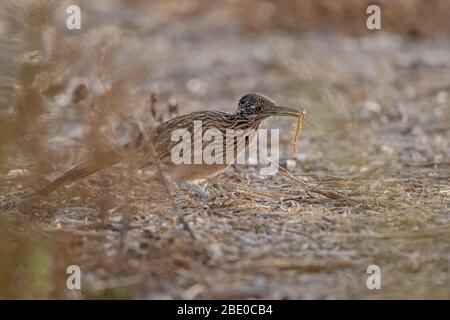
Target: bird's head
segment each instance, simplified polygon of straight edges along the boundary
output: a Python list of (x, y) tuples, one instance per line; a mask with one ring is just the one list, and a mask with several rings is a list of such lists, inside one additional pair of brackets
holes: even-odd
[(299, 111), (295, 109), (291, 108), (284, 107), (277, 105), (274, 101), (269, 98), (259, 94), (251, 93), (240, 98), (236, 112), (236, 113), (249, 119), (256, 119), (261, 121), (268, 118), (272, 116), (287, 116), (298, 117)]

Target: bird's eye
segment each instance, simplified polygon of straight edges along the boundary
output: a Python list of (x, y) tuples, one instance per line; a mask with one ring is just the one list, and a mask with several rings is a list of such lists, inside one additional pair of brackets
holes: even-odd
[(256, 106), (256, 109), (255, 110), (259, 113), (263, 111), (263, 107), (261, 106)]

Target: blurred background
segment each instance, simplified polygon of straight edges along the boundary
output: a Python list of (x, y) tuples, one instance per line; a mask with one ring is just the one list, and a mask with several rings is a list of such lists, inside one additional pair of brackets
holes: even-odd
[[(0, 25), (0, 298), (146, 298), (209, 299), (220, 298), (318, 299), (329, 298), (450, 298), (450, 212), (449, 208), (450, 182), (450, 2), (446, 0), (332, 1), (324, 0), (236, 1), (145, 1), (141, 0), (59, 1), (1, 1)], [(130, 185), (126, 165), (112, 168), (43, 199), (28, 198), (32, 190), (83, 160), (90, 153), (126, 142), (137, 127), (145, 128), (176, 115), (198, 110), (235, 110), (239, 97), (250, 92), (260, 92), (285, 105), (308, 111), (297, 155), (289, 154), (290, 124), (280, 118), (264, 124), (269, 127), (281, 128), (282, 160), (291, 159), (293, 174), (312, 184), (344, 194), (348, 200), (329, 199), (303, 191), (283, 177), (261, 178), (254, 167), (232, 168), (207, 187), (214, 197), (207, 204), (178, 192), (175, 199), (191, 229), (181, 222), (165, 192), (144, 170), (137, 173)], [(366, 289), (366, 267), (372, 263), (382, 267), (382, 290)], [(66, 268), (73, 263), (82, 269), (82, 291), (66, 289)], [(66, 29), (66, 8), (73, 3), (81, 7), (81, 30)], [(368, 30), (366, 8), (373, 3), (381, 8), (381, 30)], [(123, 236), (124, 217), (130, 217), (128, 233)]]

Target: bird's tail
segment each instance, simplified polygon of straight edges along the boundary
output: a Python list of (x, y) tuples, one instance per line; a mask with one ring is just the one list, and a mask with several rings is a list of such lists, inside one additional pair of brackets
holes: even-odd
[(58, 178), (50, 182), (42, 188), (35, 192), (36, 195), (44, 196), (49, 194), (66, 184), (70, 183), (88, 176), (101, 170), (111, 166), (120, 162), (123, 158), (120, 154), (115, 151), (108, 151), (96, 157), (92, 160), (87, 161), (75, 167), (68, 171)]

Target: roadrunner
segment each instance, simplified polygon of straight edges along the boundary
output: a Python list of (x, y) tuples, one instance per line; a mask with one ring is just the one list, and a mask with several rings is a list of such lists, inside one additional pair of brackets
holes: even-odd
[[(114, 150), (93, 155), (91, 159), (75, 167), (37, 191), (37, 195), (47, 195), (62, 186), (88, 176), (106, 168), (128, 159), (130, 160), (134, 168), (141, 168), (147, 166), (157, 166), (165, 174), (169, 175), (171, 179), (181, 182), (197, 182), (211, 177), (226, 169), (230, 164), (225, 161), (221, 164), (174, 164), (171, 157), (172, 148), (178, 143), (170, 138), (175, 129), (187, 129), (193, 136), (195, 128), (194, 122), (201, 121), (203, 133), (208, 129), (217, 129), (225, 138), (226, 130), (257, 130), (263, 121), (273, 116), (285, 116), (298, 117), (300, 111), (293, 109), (279, 106), (272, 100), (262, 95), (252, 93), (244, 96), (239, 100), (238, 106), (234, 114), (220, 111), (200, 111), (178, 116), (156, 126), (147, 132), (140, 132), (133, 141)], [(241, 145), (234, 139), (230, 145), (224, 137), (224, 152), (228, 152), (231, 147), (235, 158), (247, 148), (255, 136), (249, 136)]]

